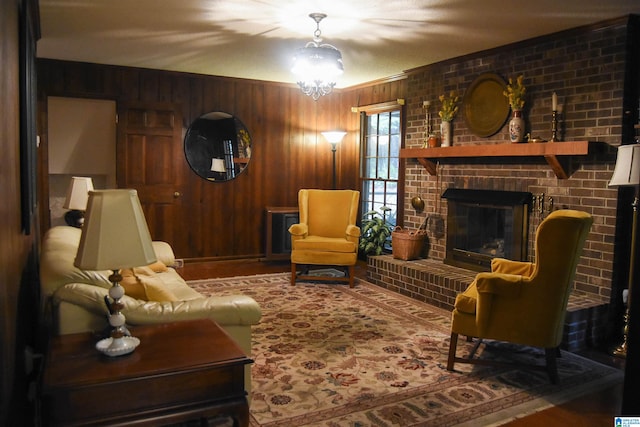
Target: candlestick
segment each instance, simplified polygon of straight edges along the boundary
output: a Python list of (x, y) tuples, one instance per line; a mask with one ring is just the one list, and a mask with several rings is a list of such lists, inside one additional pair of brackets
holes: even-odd
[(553, 111), (552, 112), (552, 136), (550, 140), (551, 142), (555, 142), (559, 141), (557, 135), (557, 111), (555, 110)]
[(431, 133), (431, 118), (430, 105), (430, 101), (426, 100), (428, 101), (423, 101), (423, 107), (426, 111), (426, 115), (425, 120), (426, 120), (425, 127), (425, 146), (429, 145), (428, 144), (428, 140)]

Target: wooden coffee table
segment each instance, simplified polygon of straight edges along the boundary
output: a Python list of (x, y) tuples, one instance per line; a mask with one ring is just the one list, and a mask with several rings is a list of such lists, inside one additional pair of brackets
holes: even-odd
[(128, 355), (116, 357), (105, 356), (95, 349), (96, 337), (89, 333), (73, 334), (53, 337), (46, 358), (42, 393), (43, 425), (162, 425), (192, 420), (231, 417), (237, 426), (247, 426), (249, 421), (249, 407), (244, 387), (245, 365), (252, 362), (237, 345), (214, 321), (198, 320), (166, 324), (134, 327), (130, 330), (141, 342), (134, 352)]

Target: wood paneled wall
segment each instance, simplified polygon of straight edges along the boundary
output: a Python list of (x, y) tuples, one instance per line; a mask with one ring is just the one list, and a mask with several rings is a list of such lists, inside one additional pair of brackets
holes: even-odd
[[(34, 331), (37, 326), (37, 298), (33, 296), (37, 293), (35, 254), (37, 250), (35, 233), (27, 234), (23, 233), (21, 213), (20, 142), (20, 72), (19, 12), (26, 2), (12, 1), (1, 1), (0, 6), (0, 88), (0, 109), (2, 116), (0, 123), (0, 168), (2, 175), (0, 182), (0, 197), (3, 201), (0, 211), (0, 425), (28, 425), (26, 403), (27, 379), (25, 373), (23, 356), (26, 343), (33, 345)], [(31, 223), (32, 230), (37, 226)]]
[[(184, 163), (182, 180), (185, 184), (182, 203), (189, 208), (183, 223), (175, 224), (175, 233), (188, 233), (187, 243), (174, 246), (177, 256), (183, 258), (215, 258), (261, 256), (264, 252), (264, 211), (266, 206), (297, 206), (297, 191), (301, 188), (332, 188), (332, 154), (329, 146), (320, 133), (326, 130), (342, 129), (348, 132), (337, 153), (337, 187), (358, 189), (359, 185), (359, 117), (351, 107), (384, 102), (404, 97), (404, 80), (399, 78), (341, 90), (315, 101), (301, 93), (295, 85), (123, 67), (40, 59), (38, 64), (42, 157), (42, 163), (46, 163), (46, 98), (50, 96), (113, 99), (117, 102), (170, 102), (179, 105), (183, 119), (183, 132), (198, 116), (211, 111), (224, 111), (235, 115), (241, 119), (252, 135), (252, 158), (247, 170), (232, 182), (216, 183), (201, 179)], [(45, 195), (41, 200), (43, 229), (48, 229)], [(46, 174), (44, 170), (41, 177), (43, 187), (47, 189)]]

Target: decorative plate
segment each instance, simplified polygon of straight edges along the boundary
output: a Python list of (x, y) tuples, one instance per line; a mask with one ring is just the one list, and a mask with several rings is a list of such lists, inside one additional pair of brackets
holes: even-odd
[(474, 135), (481, 137), (488, 137), (495, 134), (502, 128), (508, 117), (510, 108), (508, 100), (503, 94), (506, 89), (506, 82), (499, 75), (492, 73), (487, 73), (479, 76), (473, 81), (463, 97), (463, 109), (467, 124)]

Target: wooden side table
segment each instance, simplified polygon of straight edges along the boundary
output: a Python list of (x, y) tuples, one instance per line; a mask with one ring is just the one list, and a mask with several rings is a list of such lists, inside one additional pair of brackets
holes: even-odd
[(196, 320), (157, 325), (139, 326), (131, 329), (132, 334), (140, 339), (141, 343), (132, 354), (112, 358), (101, 354), (94, 348), (98, 339), (89, 333), (64, 335), (52, 338), (46, 359), (42, 391), (43, 425), (61, 425), (161, 425), (200, 419), (210, 419), (223, 416), (232, 417), (236, 426), (247, 426), (249, 422), (249, 408), (244, 385), (245, 365), (252, 362), (237, 345), (215, 322), (208, 320)]

